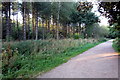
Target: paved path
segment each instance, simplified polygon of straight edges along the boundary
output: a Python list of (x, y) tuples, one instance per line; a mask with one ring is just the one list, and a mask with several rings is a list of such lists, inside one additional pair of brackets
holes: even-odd
[(85, 52), (73, 58), (67, 62), (46, 73), (42, 75), (38, 76), (38, 78), (118, 78), (118, 54), (113, 50), (112, 45), (112, 40), (105, 42), (96, 46), (97, 47), (92, 48)]

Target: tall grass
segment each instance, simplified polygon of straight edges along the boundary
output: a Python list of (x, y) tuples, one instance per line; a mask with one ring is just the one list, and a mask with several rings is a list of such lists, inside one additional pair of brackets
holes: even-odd
[(26, 78), (35, 77), (35, 75), (39, 73), (40, 74), (49, 70), (65, 62), (66, 62), (72, 57), (83, 52), (92, 47), (98, 44), (99, 42), (98, 40), (92, 39), (81, 39), (77, 40), (69, 39), (60, 40), (56, 40), (50, 39), (52, 40), (45, 40), (31, 41), (13, 42), (7, 42), (3, 43), (2, 52), (2, 70), (3, 78)]

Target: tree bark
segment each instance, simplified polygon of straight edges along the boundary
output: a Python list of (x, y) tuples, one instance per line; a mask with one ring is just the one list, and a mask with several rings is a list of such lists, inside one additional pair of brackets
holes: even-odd
[(48, 31), (50, 34), (50, 20), (48, 20)]
[(23, 40), (26, 40), (26, 12), (25, 14), (26, 10), (25, 12), (26, 5), (26, 2), (23, 2)]
[(38, 14), (36, 14), (36, 25), (35, 23), (36, 27), (36, 40), (38, 40)]
[(11, 2), (9, 2), (9, 35), (10, 37), (12, 33), (11, 22)]
[(10, 2), (8, 2), (6, 8), (5, 15), (6, 13), (6, 30), (7, 28), (6, 33), (6, 38), (8, 42), (10, 38), (10, 10), (11, 12), (10, 7)]
[(34, 3), (33, 1), (32, 3), (32, 39), (34, 39), (35, 27), (34, 22), (35, 16)]
[(59, 24), (56, 24), (56, 39), (59, 40), (59, 30), (58, 27), (59, 29)]
[(42, 19), (42, 38), (44, 41), (44, 21)]
[(28, 39), (30, 39), (30, 16), (28, 12)]
[(18, 12), (17, 14), (17, 19), (16, 17), (17, 25), (17, 37), (19, 41), (19, 29), (18, 18)]

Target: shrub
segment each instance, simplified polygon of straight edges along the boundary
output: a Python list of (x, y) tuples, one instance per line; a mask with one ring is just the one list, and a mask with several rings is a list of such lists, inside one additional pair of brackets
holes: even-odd
[(116, 38), (113, 42), (113, 48), (118, 52), (120, 52), (120, 39), (118, 38)]
[(107, 41), (109, 39), (105, 38), (99, 38), (98, 40), (101, 42)]
[(77, 33), (76, 32), (73, 36), (74, 39), (79, 39), (80, 37), (81, 36)]

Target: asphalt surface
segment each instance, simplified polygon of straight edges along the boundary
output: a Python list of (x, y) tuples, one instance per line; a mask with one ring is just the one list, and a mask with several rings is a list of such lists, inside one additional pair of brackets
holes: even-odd
[(59, 66), (48, 72), (38, 76), (37, 78), (118, 78), (118, 53), (116, 53), (112, 47), (112, 40), (105, 42), (98, 45), (88, 50), (77, 56), (72, 58), (67, 62)]

